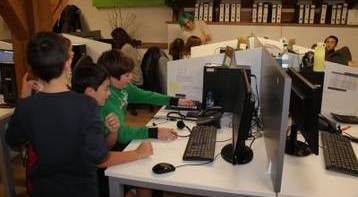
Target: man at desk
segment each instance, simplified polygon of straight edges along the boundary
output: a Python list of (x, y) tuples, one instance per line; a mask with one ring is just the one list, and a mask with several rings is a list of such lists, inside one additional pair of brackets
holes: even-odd
[(348, 64), (352, 61), (352, 57), (350, 51), (348, 47), (342, 47), (341, 49), (335, 50), (336, 47), (338, 43), (338, 38), (335, 36), (331, 35), (327, 37), (324, 42), (325, 44), (326, 53), (325, 54), (325, 60), (332, 62), (341, 64), (346, 65), (350, 65)]

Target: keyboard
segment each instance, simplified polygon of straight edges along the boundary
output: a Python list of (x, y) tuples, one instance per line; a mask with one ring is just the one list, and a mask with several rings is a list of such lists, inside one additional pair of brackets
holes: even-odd
[(353, 124), (358, 124), (358, 118), (357, 116), (347, 115), (343, 115), (332, 113), (330, 114), (334, 117), (333, 118), (340, 122), (344, 123)]
[(183, 160), (188, 161), (212, 161), (214, 160), (215, 148), (216, 140), (217, 128), (213, 127), (203, 126), (195, 126), (192, 130), (183, 156)]
[(171, 110), (176, 110), (191, 111), (200, 110), (201, 108), (201, 103), (198, 101), (193, 101), (193, 105), (191, 106), (185, 106), (177, 105), (179, 106), (172, 105), (166, 106), (166, 108), (164, 109)]
[(339, 172), (350, 175), (354, 176), (358, 176), (358, 162), (356, 157), (349, 139), (341, 135), (334, 134), (326, 132), (321, 132), (321, 138), (322, 140), (324, 157), (326, 169)]

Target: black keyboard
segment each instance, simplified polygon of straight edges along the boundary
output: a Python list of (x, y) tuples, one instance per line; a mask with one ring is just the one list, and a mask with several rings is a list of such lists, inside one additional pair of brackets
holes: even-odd
[(334, 134), (326, 132), (321, 132), (321, 137), (323, 146), (323, 150), (326, 169), (330, 170), (335, 171), (343, 173), (354, 176), (358, 176), (358, 162), (356, 157), (349, 139), (341, 135)]
[(357, 116), (347, 115), (343, 115), (332, 113), (330, 114), (334, 117), (333, 118), (340, 122), (344, 123), (353, 124), (358, 124), (358, 118)]
[(187, 144), (186, 149), (183, 156), (183, 160), (190, 161), (212, 161), (214, 160), (215, 148), (216, 140), (217, 128), (213, 127), (203, 126), (195, 126), (192, 130)]

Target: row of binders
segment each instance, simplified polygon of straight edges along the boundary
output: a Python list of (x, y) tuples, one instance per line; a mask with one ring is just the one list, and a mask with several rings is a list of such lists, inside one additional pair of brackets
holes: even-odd
[(252, 11), (252, 22), (255, 23), (281, 23), (281, 16), (282, 4), (273, 4), (266, 2), (258, 2), (260, 3), (255, 3), (251, 6), (253, 6)]
[(195, 20), (202, 20), (208, 22), (218, 21), (219, 22), (240, 22), (241, 3), (220, 3), (218, 7), (214, 7), (214, 6), (213, 2), (201, 3), (197, 2), (195, 5), (195, 12), (194, 16)]
[[(324, 24), (347, 24), (348, 8), (348, 4), (346, 3), (342, 3), (344, 4), (336, 4), (330, 5), (326, 4), (322, 4), (320, 11), (319, 22), (317, 20), (317, 23)], [(312, 4), (300, 4), (297, 6), (296, 13), (299, 25), (300, 24), (313, 24), (315, 21), (315, 16), (316, 6)]]

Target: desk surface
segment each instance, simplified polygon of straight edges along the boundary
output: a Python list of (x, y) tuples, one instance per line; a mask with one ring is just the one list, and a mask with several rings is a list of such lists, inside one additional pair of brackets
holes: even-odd
[(13, 114), (15, 108), (0, 108), (0, 119), (4, 119), (7, 118)]
[[(253, 145), (254, 157), (252, 161), (246, 165), (234, 166), (226, 162), (219, 156), (213, 163), (200, 166), (188, 166), (177, 168), (174, 172), (161, 175), (157, 175), (152, 172), (152, 167), (159, 162), (167, 162), (175, 165), (179, 165), (189, 163), (199, 163), (197, 162), (187, 162), (182, 160), (182, 158), (188, 138), (180, 138), (171, 142), (165, 142), (156, 140), (152, 140), (153, 144), (154, 153), (151, 157), (126, 164), (119, 165), (108, 168), (105, 172), (107, 176), (116, 178), (121, 182), (125, 184), (141, 186), (145, 185), (149, 187), (153, 186), (164, 190), (195, 194), (215, 196), (229, 196), (235, 194), (241, 194), (247, 196), (275, 196), (270, 176), (267, 172), (267, 160), (264, 142), (262, 138), (257, 139)], [(222, 129), (218, 131), (217, 141), (229, 139), (233, 136), (231, 129)], [(176, 128), (176, 121), (169, 121), (159, 125), (162, 127), (167, 127)], [(139, 145), (139, 141), (133, 141), (125, 150), (133, 150)], [(231, 141), (222, 143), (218, 142), (216, 148), (216, 154), (220, 153), (222, 147)], [(179, 134), (187, 134), (186, 130), (178, 131)], [(162, 122), (166, 120), (156, 120), (156, 122)], [(191, 127), (190, 123), (186, 124)], [(142, 185), (138, 184), (140, 181)]]
[[(339, 196), (346, 197), (358, 197), (358, 177), (351, 176), (331, 171), (325, 169), (325, 166), (321, 147), (319, 155), (310, 155), (306, 157), (300, 158), (293, 156), (285, 155), (283, 176), (282, 181), (281, 191), (279, 194), (280, 197), (333, 197)], [(355, 136), (358, 136), (358, 125), (357, 125), (345, 131)], [(352, 143), (353, 148), (357, 157), (358, 151), (358, 143)]]

